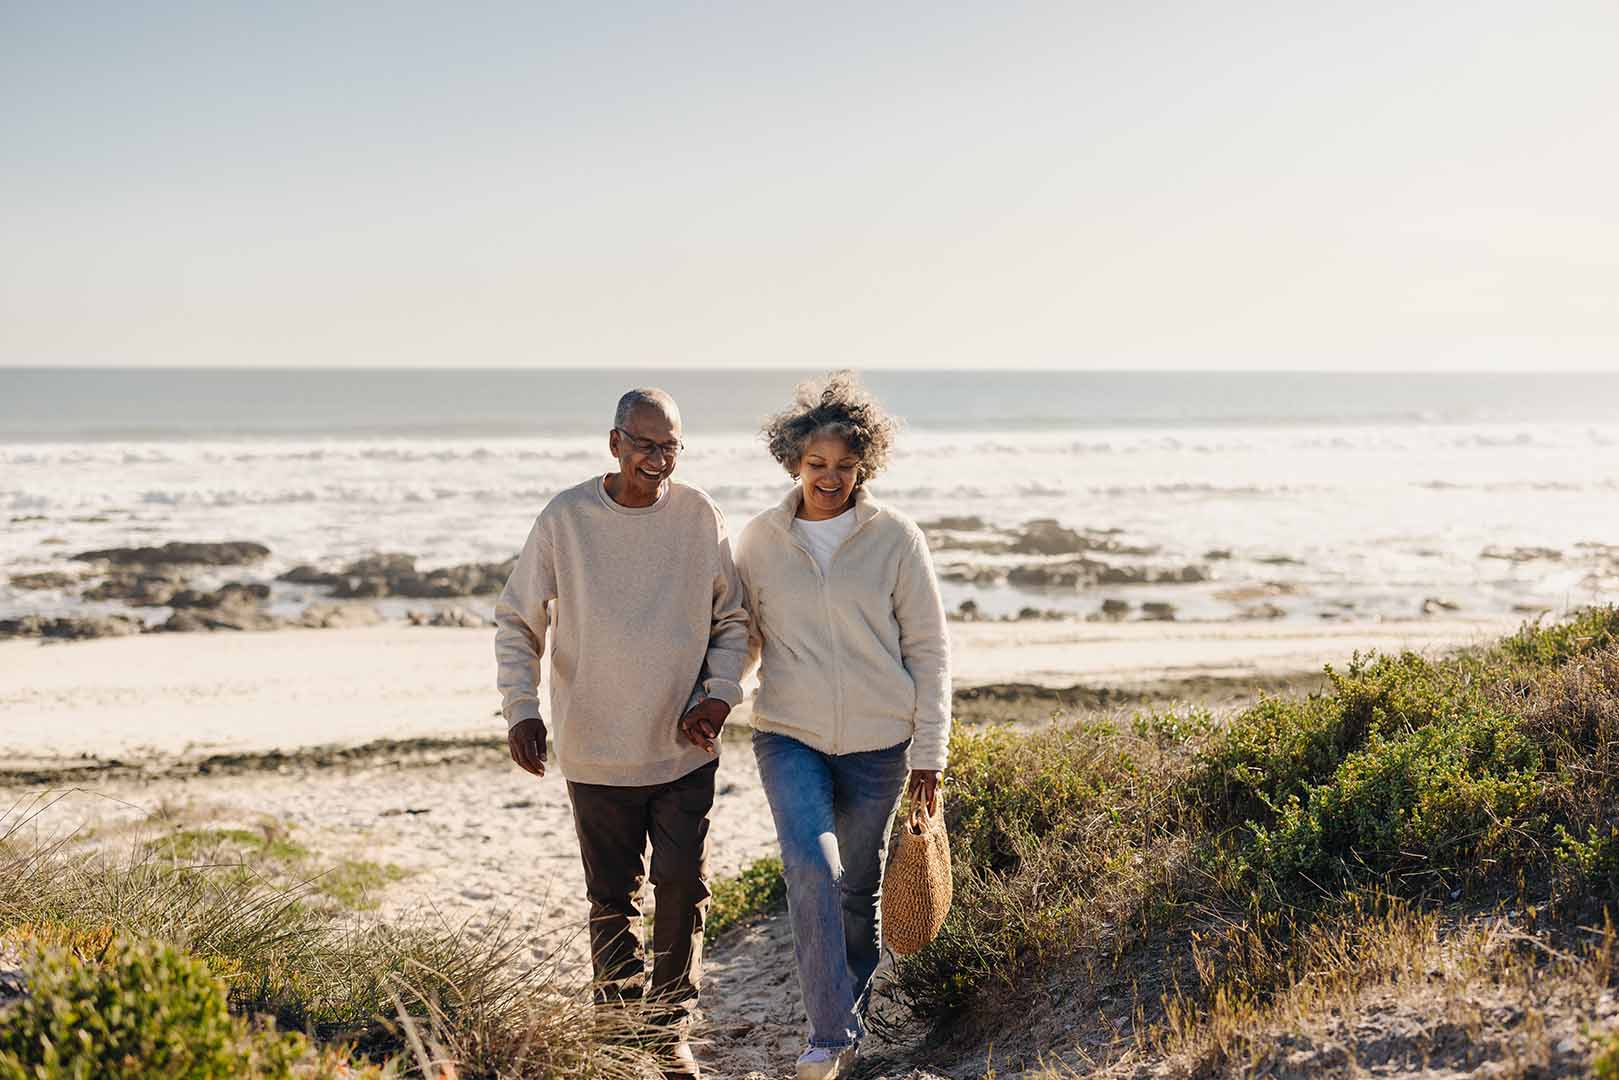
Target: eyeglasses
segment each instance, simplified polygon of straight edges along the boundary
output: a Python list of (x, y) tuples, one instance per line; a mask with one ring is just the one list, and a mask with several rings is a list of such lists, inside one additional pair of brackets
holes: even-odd
[(678, 440), (671, 443), (660, 443), (639, 437), (620, 427), (615, 426), (614, 430), (621, 434), (639, 454), (650, 456), (661, 451), (665, 457), (673, 457), (681, 453), (686, 448), (684, 443)]

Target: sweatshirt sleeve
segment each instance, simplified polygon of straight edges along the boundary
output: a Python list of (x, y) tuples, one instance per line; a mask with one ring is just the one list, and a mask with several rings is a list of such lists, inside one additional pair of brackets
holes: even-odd
[(754, 589), (750, 582), (750, 543), (754, 526), (750, 525), (740, 536), (736, 550), (736, 565), (742, 588), (743, 602), (748, 616), (747, 635), (747, 651), (742, 670), (742, 680), (746, 679), (756, 671), (761, 659), (763, 642)]
[(951, 719), (952, 689), (949, 658), (950, 640), (942, 602), (930, 556), (920, 530), (911, 529), (911, 546), (902, 559), (894, 594), (895, 615), (899, 625), (901, 660), (916, 685), (917, 702), (911, 760), (914, 769), (943, 770), (947, 763)]
[(718, 565), (714, 580), (709, 646), (705, 657), (703, 689), (706, 695), (724, 701), (733, 708), (741, 703), (743, 694), (740, 684), (748, 657), (749, 631), (750, 622), (743, 589), (734, 560), (723, 517), (716, 508), (719, 554)]
[(523, 720), (541, 718), (538, 691), (548, 618), (548, 603), (558, 595), (553, 551), (542, 518), (533, 526), (515, 566), (495, 606), (497, 682), (503, 701), (503, 712), (509, 728)]

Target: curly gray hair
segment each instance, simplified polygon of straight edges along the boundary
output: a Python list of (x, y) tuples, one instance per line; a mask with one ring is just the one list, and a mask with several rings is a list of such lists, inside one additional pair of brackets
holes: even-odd
[(803, 381), (795, 389), (794, 405), (768, 418), (761, 432), (773, 457), (796, 479), (806, 446), (817, 436), (829, 434), (842, 438), (859, 461), (856, 486), (863, 484), (883, 469), (888, 461), (900, 422), (886, 411), (852, 371), (840, 370), (818, 379)]

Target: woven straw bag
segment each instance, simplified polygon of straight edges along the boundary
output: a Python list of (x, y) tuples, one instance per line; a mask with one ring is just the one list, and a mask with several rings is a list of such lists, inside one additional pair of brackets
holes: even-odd
[(935, 812), (928, 815), (925, 804), (913, 802), (910, 815), (900, 830), (886, 873), (882, 888), (881, 911), (884, 937), (890, 949), (902, 956), (917, 953), (936, 937), (947, 916), (952, 898), (951, 860), (944, 819), (942, 791)]

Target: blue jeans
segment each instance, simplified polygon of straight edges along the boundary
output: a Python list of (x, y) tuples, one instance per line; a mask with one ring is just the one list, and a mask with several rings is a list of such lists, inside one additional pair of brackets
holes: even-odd
[(887, 843), (908, 776), (909, 740), (884, 750), (838, 755), (825, 754), (787, 736), (755, 730), (752, 740), (761, 778), (771, 808), (781, 848), (802, 998), (810, 1025), (810, 1046), (835, 1048), (851, 1045), (864, 1035), (863, 1019), (881, 950), (879, 902)]

